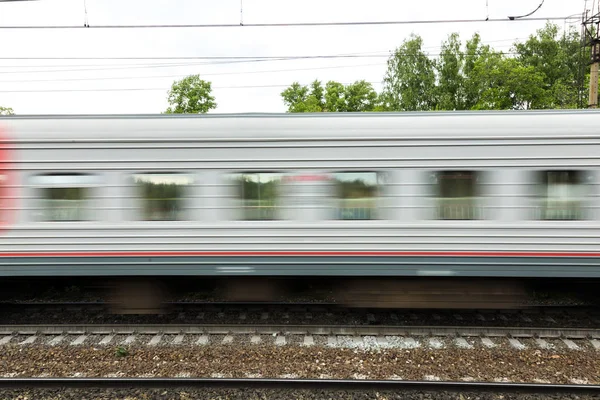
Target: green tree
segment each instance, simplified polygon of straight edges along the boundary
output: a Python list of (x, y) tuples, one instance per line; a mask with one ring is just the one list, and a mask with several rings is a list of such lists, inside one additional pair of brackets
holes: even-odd
[(314, 81), (311, 85), (310, 89), (306, 86), (301, 85), (297, 82), (295, 82), (288, 88), (281, 93), (284, 103), (288, 108), (288, 112), (292, 113), (313, 112), (319, 112), (323, 111), (323, 89), (319, 81)]
[(476, 65), (483, 63), (490, 57), (496, 57), (490, 46), (482, 44), (480, 34), (475, 34), (472, 38), (467, 41), (465, 46), (463, 70), (464, 77), (463, 81), (465, 98), (464, 109), (469, 110), (474, 109), (480, 98), (481, 94), (486, 88), (485, 83), (481, 81), (477, 75), (481, 72), (475, 69)]
[(363, 80), (359, 80), (345, 87), (344, 96), (345, 104), (344, 106), (346, 111), (355, 112), (374, 111), (378, 105), (379, 101), (379, 97), (372, 85), (372, 84)]
[(191, 75), (179, 81), (174, 82), (168, 94), (168, 101), (171, 106), (167, 108), (166, 113), (186, 113), (193, 114), (206, 113), (210, 110), (216, 108), (217, 104), (214, 97), (211, 94), (211, 83), (200, 79), (200, 75)]
[(437, 108), (443, 110), (464, 110), (466, 106), (465, 79), (466, 79), (464, 72), (465, 66), (465, 55), (461, 48), (460, 36), (456, 33), (452, 33), (442, 45), (440, 56), (436, 63), (435, 62), (438, 78), (437, 91), (438, 103)]
[(391, 55), (387, 63), (388, 67), (384, 79), (384, 86), (382, 97), (385, 109), (396, 111), (421, 111), (432, 110), (436, 108), (436, 79), (434, 63), (423, 50), (423, 39), (419, 36), (412, 35)]
[(321, 82), (316, 80), (308, 87), (295, 82), (281, 93), (284, 103), (288, 108), (288, 112), (292, 113), (309, 112), (353, 112), (374, 111), (378, 105), (378, 96), (371, 84), (363, 80), (354, 82), (355, 83), (346, 86), (338, 82), (330, 81), (323, 88)]
[(0, 115), (14, 115), (14, 113), (13, 109), (8, 107), (4, 107), (0, 106)]
[(581, 35), (573, 28), (568, 29), (561, 33), (557, 24), (547, 23), (545, 27), (537, 31), (535, 35), (531, 35), (525, 43), (514, 43), (513, 51), (517, 53), (517, 59), (525, 66), (530, 66), (543, 75), (543, 88), (549, 93), (545, 98), (546, 104), (534, 104), (534, 108), (577, 108), (583, 85), (582, 79), (585, 75), (581, 72), (587, 67), (588, 52), (581, 52)]
[(543, 87), (544, 75), (530, 66), (525, 66), (517, 59), (504, 57), (502, 53), (492, 52), (486, 57), (481, 57), (476, 61), (473, 71), (473, 78), (481, 85), (477, 103), (471, 108), (481, 110), (513, 110), (537, 108), (538, 105), (545, 103), (547, 94)]
[(338, 82), (333, 81), (329, 81), (326, 85), (325, 92), (325, 110), (328, 112), (344, 112), (348, 111), (346, 106), (345, 91), (345, 86)]

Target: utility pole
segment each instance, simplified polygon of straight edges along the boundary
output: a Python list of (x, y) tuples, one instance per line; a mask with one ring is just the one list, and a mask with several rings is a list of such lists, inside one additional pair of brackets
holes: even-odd
[(591, 66), (590, 73), (589, 95), (588, 108), (598, 108), (598, 85), (600, 61), (600, 6), (597, 12), (592, 9), (592, 11), (586, 10), (583, 16), (582, 24), (584, 28), (584, 46), (590, 46), (591, 52), (590, 56), (591, 56), (590, 62)]

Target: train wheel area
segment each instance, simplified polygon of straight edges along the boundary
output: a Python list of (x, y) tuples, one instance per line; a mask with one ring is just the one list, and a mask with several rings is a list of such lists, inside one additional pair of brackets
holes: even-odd
[(4, 278), (0, 284), (0, 302), (88, 302), (111, 303), (113, 312), (127, 314), (147, 314), (168, 312), (170, 302), (215, 302), (266, 303), (273, 302), (337, 304), (341, 307), (358, 308), (417, 309), (515, 309), (538, 305), (558, 305), (581, 304), (600, 305), (600, 280), (580, 279), (545, 279), (517, 280), (502, 279), (398, 278), (271, 278), (256, 278), (156, 277), (141, 278), (137, 277), (103, 278), (96, 277), (64, 278)]

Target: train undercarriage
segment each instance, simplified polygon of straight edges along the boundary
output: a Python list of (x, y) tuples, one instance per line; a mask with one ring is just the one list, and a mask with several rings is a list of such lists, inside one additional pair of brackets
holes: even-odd
[(160, 277), (128, 277), (112, 278), (87, 277), (83, 278), (12, 278), (3, 280), (1, 285), (2, 300), (9, 301), (16, 299), (39, 301), (54, 297), (60, 300), (86, 301), (86, 300), (110, 302), (112, 312), (119, 314), (152, 314), (169, 312), (169, 303), (176, 301), (233, 302), (249, 303), (254, 302), (272, 303), (277, 302), (322, 302), (350, 308), (423, 309), (519, 309), (561, 297), (576, 302), (597, 302), (599, 284), (598, 280), (582, 279), (541, 279), (441, 278), (352, 277), (310, 278), (253, 278)]

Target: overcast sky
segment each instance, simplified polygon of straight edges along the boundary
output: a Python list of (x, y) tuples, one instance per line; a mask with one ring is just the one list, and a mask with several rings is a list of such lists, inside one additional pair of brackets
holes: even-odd
[[(167, 108), (167, 91), (174, 80), (196, 73), (212, 82), (218, 107), (212, 112), (285, 112), (279, 93), (295, 80), (305, 85), (316, 79), (323, 81), (334, 80), (347, 83), (362, 79), (369, 81), (379, 90), (386, 67), (386, 56), (413, 32), (424, 37), (426, 50), (432, 54), (438, 53), (442, 41), (452, 32), (458, 32), (464, 40), (479, 31), (483, 41), (500, 50), (508, 51), (515, 39), (524, 40), (544, 25), (545, 21), (488, 23), (325, 27), (259, 27), (160, 29), (14, 29), (0, 29), (1, 46), (0, 61), (0, 106), (10, 106), (19, 114), (90, 113), (159, 113)], [(499, 18), (528, 13), (536, 8), (542, 0), (486, 0), (439, 0), (409, 1), (405, 0), (243, 0), (243, 23), (329, 22), (458, 19)], [(240, 0), (85, 0), (89, 25), (188, 24), (240, 24)], [(40, 0), (29, 2), (0, 2), (0, 26), (17, 25), (83, 25), (85, 20), (84, 0)], [(377, 56), (352, 59), (265, 61), (211, 64), (197, 60), (9, 60), (6, 57), (180, 57), (207, 56), (296, 56), (354, 54)], [(583, 12), (585, 0), (546, 0), (534, 17), (564, 17)], [(570, 23), (579, 28), (578, 20), (556, 21), (562, 28)], [(73, 89), (80, 90), (102, 89), (104, 91), (64, 91)], [(115, 91), (106, 89), (145, 89)]]

